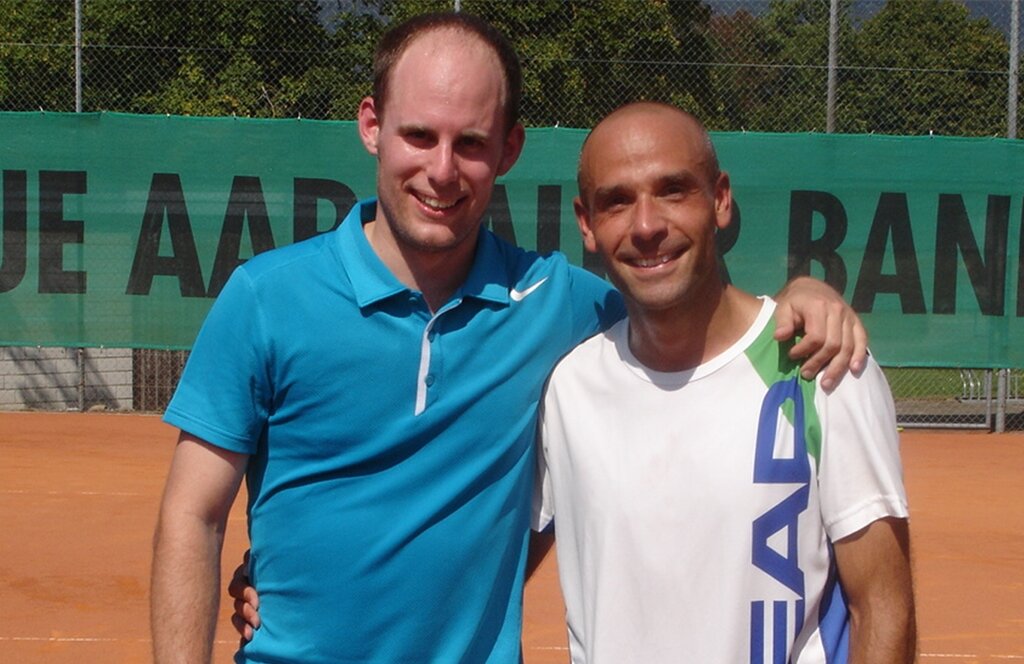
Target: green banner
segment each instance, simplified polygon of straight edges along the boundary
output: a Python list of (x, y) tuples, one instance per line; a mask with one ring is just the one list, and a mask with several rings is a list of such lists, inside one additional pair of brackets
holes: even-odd
[[(356, 199), (374, 195), (374, 160), (363, 150), (352, 122), (165, 117), (111, 114), (0, 113), (0, 344), (187, 348), (231, 270), (251, 255), (332, 229)], [(865, 316), (875, 353), (886, 365), (999, 367), (1024, 365), (1024, 348), (1010, 341), (1024, 337), (1024, 273), (1021, 269), (1024, 143), (1005, 139), (721, 133), (713, 135), (722, 165), (731, 174), (738, 214), (718, 240), (730, 278), (746, 291), (773, 293), (794, 273), (826, 278)], [(486, 221), (494, 230), (524, 247), (565, 252), (571, 260), (599, 270), (592, 256), (584, 256), (572, 215), (576, 160), (585, 130), (546, 128), (529, 130), (524, 155), (496, 189)]]

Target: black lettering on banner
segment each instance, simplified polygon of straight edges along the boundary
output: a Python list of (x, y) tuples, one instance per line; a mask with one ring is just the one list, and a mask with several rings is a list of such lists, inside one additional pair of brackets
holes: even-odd
[(39, 276), (38, 293), (86, 293), (86, 271), (68, 271), (63, 268), (65, 244), (82, 244), (84, 240), (84, 220), (64, 220), (64, 195), (69, 194), (85, 194), (87, 190), (87, 176), (85, 171), (39, 171), (39, 213), (40, 217)]
[(3, 170), (2, 225), (2, 244), (0, 250), (0, 293), (10, 291), (17, 287), (25, 275), (27, 259), (27, 171)]
[(505, 185), (501, 184), (495, 184), (490, 201), (484, 215), (484, 224), (489, 219), (491, 229), (495, 234), (511, 244), (516, 244), (516, 238)]
[[(903, 314), (926, 314), (922, 283), (914, 243), (906, 193), (883, 192), (879, 198), (853, 295), (851, 305), (858, 312), (872, 312), (877, 293), (898, 293)], [(889, 238), (891, 238), (895, 267), (895, 274), (882, 274), (882, 266)]]
[[(788, 278), (810, 274), (811, 260), (817, 260), (824, 268), (824, 280), (841, 293), (845, 292), (847, 273), (844, 261), (836, 251), (845, 238), (848, 224), (845, 210), (838, 198), (828, 192), (796, 190), (791, 192), (789, 231), (788, 264)], [(825, 222), (824, 232), (817, 240), (811, 240), (814, 213), (822, 214)]]
[(250, 241), (254, 255), (273, 249), (274, 241), (261, 183), (258, 177), (244, 176), (236, 176), (233, 180), (232, 187), (215, 258), (213, 270), (207, 292), (207, 297), (216, 297), (220, 292), (235, 268), (246, 261), (240, 255), (242, 227), (248, 219)]
[[(126, 291), (130, 295), (149, 295), (154, 275), (176, 276), (182, 297), (203, 297), (205, 293), (199, 259), (179, 175), (171, 173), (155, 173), (152, 179), (139, 237)], [(161, 233), (165, 217), (167, 221), (173, 254), (169, 256), (158, 256)]]
[(545, 254), (560, 249), (561, 213), (561, 203), (562, 187), (558, 185), (542, 185), (538, 187), (537, 204), (536, 250), (540, 253)]
[(936, 239), (933, 314), (952, 314), (956, 313), (957, 253), (961, 254), (982, 315), (1004, 316), (1008, 223), (1010, 198), (1006, 196), (989, 195), (986, 218), (984, 260), (978, 249), (962, 197), (957, 194), (940, 194), (938, 212)]
[(735, 245), (739, 238), (741, 227), (741, 213), (738, 201), (733, 198), (730, 222), (725, 228), (718, 229), (715, 235), (716, 249), (718, 257), (719, 274), (724, 284), (732, 284), (731, 278), (725, 260), (725, 256)]
[[(321, 232), (328, 232), (337, 228), (355, 204), (357, 199), (353, 191), (346, 185), (335, 180), (315, 178), (295, 178), (293, 190), (294, 194), (293, 211), (293, 241), (297, 242), (313, 237)], [(319, 231), (317, 227), (317, 200), (325, 200), (333, 204), (335, 209), (335, 220), (332, 226), (325, 231)]]

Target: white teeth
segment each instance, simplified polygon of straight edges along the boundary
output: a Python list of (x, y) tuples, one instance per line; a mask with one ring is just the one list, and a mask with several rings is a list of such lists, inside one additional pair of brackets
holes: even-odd
[(650, 258), (639, 258), (632, 261), (634, 265), (645, 268), (657, 266), (668, 262), (672, 257), (668, 255), (663, 255)]
[(450, 201), (444, 201), (437, 199), (427, 197), (420, 195), (418, 197), (421, 202), (430, 207), (437, 209), (448, 209), (455, 206), (458, 202), (459, 199), (455, 199)]

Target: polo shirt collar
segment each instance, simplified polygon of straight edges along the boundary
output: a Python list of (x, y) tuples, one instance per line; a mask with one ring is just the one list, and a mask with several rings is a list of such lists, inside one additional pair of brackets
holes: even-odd
[(486, 228), (481, 228), (478, 238), (474, 261), (466, 280), (459, 292), (463, 297), (472, 297), (500, 304), (509, 304), (509, 289), (511, 285), (504, 269), (505, 261), (499, 247), (497, 237)]
[[(349, 276), (358, 306), (362, 308), (398, 294), (410, 292), (409, 288), (400, 282), (382, 262), (368, 242), (362, 226), (375, 218), (376, 212), (376, 198), (371, 198), (357, 202), (338, 228), (338, 246), (343, 268)], [(479, 234), (474, 261), (466, 280), (455, 297), (470, 297), (502, 304), (509, 304), (509, 284), (503, 268), (504, 262), (496, 237), (486, 228), (482, 228)]]

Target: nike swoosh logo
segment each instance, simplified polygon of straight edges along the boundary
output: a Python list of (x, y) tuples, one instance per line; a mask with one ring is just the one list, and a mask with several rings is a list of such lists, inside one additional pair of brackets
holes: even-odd
[(524, 299), (536, 290), (547, 281), (547, 276), (539, 281), (531, 285), (523, 290), (519, 290), (515, 288), (510, 289), (509, 295), (512, 300), (518, 302)]

